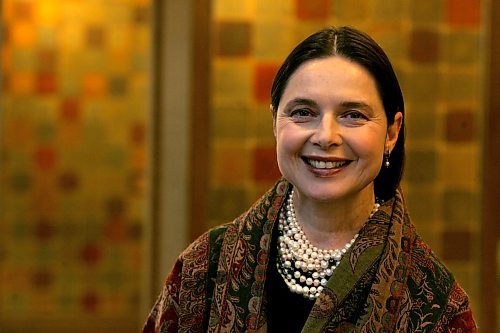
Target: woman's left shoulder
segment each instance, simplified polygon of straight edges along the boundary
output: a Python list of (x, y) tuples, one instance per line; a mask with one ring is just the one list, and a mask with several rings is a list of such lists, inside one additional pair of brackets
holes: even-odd
[(418, 235), (414, 240), (411, 252), (411, 265), (406, 269), (410, 269), (406, 286), (413, 304), (422, 312), (433, 313), (438, 316), (434, 318), (436, 323), (433, 332), (447, 332), (451, 328), (459, 328), (464, 332), (475, 332), (476, 328), (469, 302), (469, 298), (466, 292), (459, 284), (452, 273), (443, 262)]
[(434, 252), (431, 248), (421, 237), (417, 235), (414, 240), (411, 252), (413, 270), (417, 269), (420, 274), (430, 279), (434, 280), (438, 283), (445, 283), (451, 285), (454, 280), (454, 276), (442, 261)]
[(454, 275), (443, 262), (434, 252), (427, 243), (417, 236), (412, 247), (411, 256), (412, 257), (408, 285), (413, 287), (413, 293), (423, 295), (429, 300), (438, 303), (444, 303), (457, 309), (469, 305), (468, 297), (466, 293), (456, 280)]

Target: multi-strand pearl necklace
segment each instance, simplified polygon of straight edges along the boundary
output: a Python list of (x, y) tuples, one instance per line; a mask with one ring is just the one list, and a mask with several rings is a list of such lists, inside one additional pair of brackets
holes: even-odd
[[(286, 203), (285, 208), (281, 210), (279, 220), (278, 259), (276, 264), (278, 271), (291, 291), (295, 293), (301, 294), (312, 301), (318, 297), (326, 284), (328, 279), (339, 264), (342, 257), (354, 243), (358, 236), (357, 234), (341, 249), (326, 250), (317, 248), (310, 243), (298, 222), (296, 218), (293, 202), (293, 189), (292, 189)], [(376, 202), (370, 216), (371, 218), (378, 209), (380, 205)]]

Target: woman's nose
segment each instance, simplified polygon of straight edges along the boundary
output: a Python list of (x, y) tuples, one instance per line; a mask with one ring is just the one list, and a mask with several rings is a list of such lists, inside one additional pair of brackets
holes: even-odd
[(323, 149), (327, 149), (333, 146), (342, 144), (341, 126), (337, 121), (336, 117), (331, 114), (325, 114), (320, 120), (317, 127), (316, 127), (313, 135), (311, 138), (311, 142), (316, 145)]

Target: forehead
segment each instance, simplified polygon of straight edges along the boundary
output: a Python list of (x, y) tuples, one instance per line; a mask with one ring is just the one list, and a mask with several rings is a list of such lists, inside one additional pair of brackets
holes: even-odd
[(314, 97), (326, 96), (344, 98), (350, 98), (377, 99), (380, 103), (380, 97), (377, 88), (375, 80), (368, 70), (362, 66), (344, 57), (338, 56), (329, 57), (310, 60), (300, 65), (291, 76), (285, 88), (282, 100), (295, 97), (299, 95)]

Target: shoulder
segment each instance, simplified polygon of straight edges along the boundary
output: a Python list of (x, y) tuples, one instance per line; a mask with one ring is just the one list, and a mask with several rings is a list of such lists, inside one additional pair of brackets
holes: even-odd
[(219, 255), (224, 238), (228, 230), (233, 229), (234, 222), (212, 228), (200, 236), (194, 241), (180, 254), (179, 261), (183, 263), (183, 266), (191, 266), (190, 264), (194, 262), (195, 266), (200, 263), (200, 261), (210, 260), (213, 255)]
[[(445, 331), (445, 329), (455, 325), (464, 325), (470, 328), (476, 327), (470, 309), (468, 296), (462, 287), (460, 287), (453, 274), (431, 249), (421, 238), (417, 236), (412, 247), (410, 273), (408, 277), (407, 285), (414, 308), (414, 311), (422, 313), (434, 313), (435, 332)], [(472, 332), (472, 330), (466, 330), (463, 332)]]
[(422, 240), (418, 235), (414, 241), (411, 252), (413, 268), (414, 273), (412, 277), (418, 282), (424, 279), (431, 283), (432, 281), (445, 287), (445, 283), (450, 288), (454, 281), (454, 276), (445, 265), (432, 250), (429, 245)]

